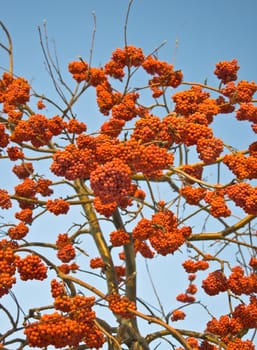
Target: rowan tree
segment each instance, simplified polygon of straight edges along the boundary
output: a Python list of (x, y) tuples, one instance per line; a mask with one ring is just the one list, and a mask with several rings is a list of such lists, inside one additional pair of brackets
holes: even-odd
[[(237, 145), (229, 145), (217, 135), (214, 125), (217, 119), (222, 120), (225, 129), (227, 121), (233, 119), (240, 131), (242, 123), (249, 123), (254, 140), (257, 129), (256, 83), (237, 79), (239, 64), (235, 58), (220, 62), (213, 68), (217, 81), (216, 87), (196, 82), (187, 82), (182, 71), (156, 57), (157, 48), (149, 54), (127, 42), (125, 25), (125, 44), (114, 50), (108, 62), (99, 67), (93, 65), (92, 57), (71, 60), (67, 68), (73, 79), (72, 83), (67, 83), (49, 46), (47, 36), (39, 29), (41, 44), (47, 68), (56, 92), (54, 97), (36, 92), (28, 81), (14, 70), (11, 37), (6, 26), (0, 21), (1, 28), (7, 39), (1, 46), (9, 58), (9, 69), (3, 72), (0, 82), (0, 124), (1, 170), (0, 197), (2, 237), (0, 243), (0, 314), (6, 325), (1, 325), (0, 339), (2, 348), (15, 349), (37, 348), (88, 349), (122, 349), (143, 350), (160, 348), (182, 350), (250, 350), (255, 349), (255, 335), (257, 323), (256, 228), (257, 200), (257, 142), (244, 139), (245, 149), (237, 149)], [(171, 290), (169, 305), (164, 306), (148, 270), (148, 276), (142, 275), (141, 262), (156, 264), (162, 274), (166, 261), (180, 272), (180, 281), (176, 281), (171, 273), (162, 275), (166, 290)], [(87, 120), (76, 112), (76, 107), (89, 91), (94, 91), (97, 107), (102, 115), (101, 126), (92, 132), (87, 131)], [(22, 284), (27, 296), (35, 282), (39, 291), (43, 287), (47, 302), (39, 300), (27, 310), (22, 309), (22, 300), (26, 295), (15, 293), (15, 287)], [(148, 293), (141, 295), (136, 286), (147, 278), (151, 281), (156, 300), (156, 305), (147, 299)], [(37, 234), (38, 230), (50, 229), (47, 223), (56, 221), (48, 235)], [(195, 328), (199, 314), (201, 318), (202, 329)], [(64, 221), (67, 226), (65, 231), (58, 229)], [(6, 304), (11, 300), (17, 311)], [(140, 86), (135, 78), (140, 72)], [(48, 108), (56, 112), (49, 115)], [(222, 299), (222, 312), (218, 309)]]

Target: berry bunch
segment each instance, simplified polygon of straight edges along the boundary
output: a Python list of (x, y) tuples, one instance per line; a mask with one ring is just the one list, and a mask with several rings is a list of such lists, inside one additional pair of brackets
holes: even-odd
[(20, 279), (24, 281), (36, 279), (37, 280), (41, 280), (41, 281), (47, 278), (47, 266), (44, 265), (39, 256), (35, 255), (28, 255), (24, 258), (20, 258), (19, 256), (16, 257), (15, 264), (17, 268), (17, 270), (20, 275)]

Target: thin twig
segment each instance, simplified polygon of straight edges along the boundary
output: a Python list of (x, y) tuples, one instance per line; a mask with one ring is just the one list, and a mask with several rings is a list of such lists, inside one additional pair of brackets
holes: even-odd
[(6, 27), (2, 21), (0, 21), (0, 25), (7, 37), (8, 42), (9, 46), (9, 48), (8, 48), (2, 44), (0, 44), (0, 46), (8, 52), (9, 56), (9, 70), (10, 74), (13, 74), (13, 49), (11, 36), (9, 32)]
[(94, 26), (93, 27), (92, 37), (90, 51), (89, 64), (89, 68), (91, 67), (93, 55), (94, 44), (95, 40), (96, 30), (96, 15), (94, 11), (92, 13)]
[(129, 2), (127, 11), (125, 19), (124, 32), (124, 42), (126, 48), (127, 46), (127, 29), (129, 16), (131, 8), (133, 1), (134, 0), (130, 0)]

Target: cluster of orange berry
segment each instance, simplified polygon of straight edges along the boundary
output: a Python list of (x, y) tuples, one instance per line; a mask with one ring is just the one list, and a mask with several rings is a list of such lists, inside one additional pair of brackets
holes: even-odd
[(35, 279), (38, 280), (43, 280), (47, 278), (47, 270), (48, 270), (46, 265), (44, 265), (39, 256), (35, 255), (28, 255), (24, 258), (20, 258), (19, 256), (16, 256), (15, 264), (20, 275), (20, 279), (24, 281)]
[(205, 196), (204, 199), (211, 207), (210, 208), (210, 214), (215, 217), (227, 217), (231, 215), (231, 211), (227, 206), (224, 198), (225, 194), (225, 190), (223, 189), (217, 189), (219, 190), (208, 191)]
[(28, 102), (30, 98), (30, 86), (27, 81), (23, 78), (19, 77), (15, 78), (11, 73), (4, 72), (1, 80), (0, 81), (0, 101), (3, 105), (3, 111), (8, 114), (8, 121), (16, 123), (20, 120), (23, 114), (20, 108), (20, 106)]
[[(184, 293), (180, 293), (176, 296), (176, 300), (183, 303), (191, 303), (195, 302), (196, 299), (194, 295), (197, 291), (196, 285), (192, 284), (186, 289), (188, 290)], [(193, 286), (193, 288), (190, 287)]]
[(171, 319), (173, 322), (180, 320), (184, 320), (186, 316), (186, 315), (182, 310), (176, 309), (178, 310), (175, 310), (172, 312)]
[(120, 230), (112, 231), (110, 234), (110, 241), (112, 245), (112, 246), (117, 247), (127, 244), (130, 242), (130, 238), (129, 234), (125, 231), (121, 229)]
[(21, 221), (16, 226), (8, 228), (8, 233), (9, 237), (13, 240), (20, 240), (24, 238), (27, 234), (29, 232), (29, 228)]
[(19, 159), (23, 159), (24, 157), (24, 153), (21, 148), (20, 148), (17, 146), (11, 146), (6, 149), (8, 156), (11, 161), (15, 161)]
[(32, 214), (33, 216), (33, 211), (31, 209), (27, 208), (26, 209), (22, 209), (21, 211), (15, 213), (15, 217), (26, 224), (31, 224), (33, 220)]
[(205, 188), (199, 187), (193, 187), (189, 185), (183, 186), (180, 190), (181, 195), (185, 198), (186, 202), (191, 205), (195, 205), (199, 204), (200, 201), (205, 198), (206, 190)]
[[(71, 346), (74, 347), (78, 346), (80, 342), (82, 342), (85, 337), (84, 328), (79, 327), (77, 322), (57, 312), (50, 314), (46, 314), (42, 316), (39, 322), (28, 323), (25, 327), (24, 334), (26, 335), (29, 346), (34, 347), (44, 348), (52, 345), (58, 348), (63, 348), (67, 346)], [(102, 346), (102, 342), (100, 346), (96, 348), (99, 348)]]
[(101, 201), (99, 197), (95, 196), (93, 202), (95, 210), (100, 214), (103, 215), (108, 218), (112, 215), (115, 210), (117, 206), (117, 204), (115, 201), (113, 202), (108, 203), (104, 204)]
[(70, 144), (63, 150), (58, 150), (53, 156), (53, 162), (50, 167), (51, 171), (58, 176), (63, 176), (69, 180), (74, 180), (78, 178), (82, 178), (86, 179), (89, 178), (90, 173), (94, 170), (97, 164), (95, 160), (95, 155), (93, 151), (87, 148), (83, 149), (78, 149), (75, 144)]
[[(59, 128), (56, 128), (56, 119), (53, 119), (52, 121), (45, 116), (40, 114), (36, 114), (31, 116), (26, 120), (20, 120), (17, 124), (10, 138), (11, 141), (19, 144), (23, 142), (27, 142), (30, 141), (33, 146), (37, 148), (42, 146), (47, 145), (54, 135), (57, 135), (61, 133), (64, 125), (63, 126), (62, 121), (57, 120), (60, 123)], [(54, 127), (54, 130), (52, 130), (52, 123)]]
[(237, 71), (238, 71), (240, 67), (236, 59), (234, 59), (230, 61), (222, 61), (217, 64), (214, 73), (221, 81), (223, 84), (227, 84), (228, 82), (235, 81), (237, 78)]
[[(65, 263), (58, 266), (57, 266), (59, 270), (60, 271), (64, 273), (65, 274), (69, 274), (71, 272), (75, 272), (79, 269), (79, 265), (78, 265), (74, 262), (70, 264), (67, 264)], [(67, 256), (66, 254), (66, 258), (67, 260)]]
[(141, 65), (144, 60), (144, 55), (141, 49), (133, 46), (127, 46), (123, 49), (116, 49), (112, 54), (112, 56), (110, 60), (105, 65), (104, 70), (105, 68), (105, 73), (111, 77), (121, 80), (124, 76), (125, 75), (124, 68), (125, 66), (132, 67), (137, 67)]
[(226, 315), (221, 316), (219, 319), (214, 318), (207, 323), (206, 331), (219, 337), (227, 345), (227, 349), (235, 350), (248, 349), (255, 349), (255, 348), (251, 340), (242, 340), (237, 336), (245, 329), (256, 329), (257, 319), (257, 305), (255, 296), (251, 296), (249, 305), (241, 304), (235, 307), (235, 309), (230, 316)]
[(7, 190), (1, 189), (0, 190), (0, 208), (3, 209), (7, 209), (11, 208), (12, 204), (10, 199), (10, 195), (9, 195)]
[(26, 177), (24, 181), (15, 186), (15, 195), (19, 197), (25, 197), (22, 199), (17, 198), (20, 208), (23, 209), (34, 209), (35, 203), (32, 201), (37, 199), (36, 194), (38, 193), (42, 195), (43, 196), (48, 196), (52, 194), (53, 190), (49, 187), (52, 183), (52, 181), (47, 179), (42, 179), (40, 178), (36, 181), (33, 179)]
[(34, 171), (33, 164), (30, 162), (23, 162), (20, 164), (18, 164), (14, 166), (12, 170), (15, 175), (20, 179), (24, 179), (29, 177)]
[(120, 294), (110, 294), (107, 298), (110, 310), (112, 310), (114, 313), (126, 318), (130, 319), (135, 317), (135, 315), (129, 310), (136, 310), (136, 306), (134, 302), (130, 300), (129, 299), (128, 297), (119, 295)]
[(187, 273), (194, 273), (201, 270), (205, 270), (209, 268), (209, 264), (208, 261), (204, 260), (196, 260), (198, 261), (191, 260), (187, 260), (183, 262), (182, 265)]
[(89, 348), (100, 349), (105, 341), (104, 335), (95, 324), (95, 313), (92, 309), (95, 299), (94, 297), (88, 297), (80, 295), (76, 295), (73, 297), (67, 295), (63, 283), (56, 280), (51, 280), (51, 291), (54, 298), (54, 304), (55, 312), (51, 314), (46, 314), (41, 317), (39, 321), (26, 324), (24, 332), (27, 338), (29, 345), (33, 347), (46, 347), (52, 345), (58, 348), (62, 348), (66, 346), (77, 346), (81, 343), (83, 343)]
[(202, 282), (202, 287), (207, 294), (212, 296), (215, 295), (219, 294), (221, 292), (227, 291), (228, 288), (227, 279), (224, 273), (220, 270), (216, 270), (216, 271), (209, 273), (208, 277), (204, 280)]
[(16, 256), (14, 252), (15, 247), (16, 249), (16, 244), (13, 242), (8, 241), (4, 239), (0, 241), (0, 297), (8, 293), (8, 292), (16, 282), (15, 274), (16, 270)]
[(60, 198), (58, 199), (50, 200), (52, 199), (47, 200), (46, 206), (47, 210), (57, 216), (58, 215), (63, 214), (67, 214), (67, 213), (69, 210), (70, 206), (69, 202), (66, 201)]
[(131, 233), (134, 240), (135, 250), (140, 252), (143, 256), (148, 257), (153, 257), (153, 256), (147, 247), (146, 239), (147, 241), (148, 239), (152, 247), (156, 252), (164, 256), (168, 254), (173, 253), (180, 247), (191, 234), (191, 227), (186, 226), (179, 228), (177, 226), (177, 219), (173, 212), (169, 210), (164, 210), (156, 213), (152, 216), (151, 220), (144, 218), (141, 219)]
[(245, 212), (252, 215), (256, 215), (257, 211), (257, 188), (252, 186), (248, 183), (240, 182), (226, 187), (226, 193), (231, 200), (238, 206), (242, 208)]
[(204, 260), (198, 260), (196, 261), (189, 259), (182, 263), (182, 265), (187, 273), (189, 274), (188, 277), (189, 284), (187, 288), (186, 289), (185, 293), (181, 293), (176, 296), (176, 300), (185, 303), (191, 303), (195, 301), (195, 296), (194, 296), (198, 290), (198, 289), (195, 283), (192, 282), (196, 279), (196, 272), (199, 271), (208, 269), (209, 265), (208, 261)]
[(90, 261), (90, 267), (94, 269), (98, 268), (102, 268), (103, 269), (105, 265), (105, 264), (102, 258), (100, 257), (95, 257), (97, 258), (92, 258)]
[(28, 255), (22, 258), (14, 252), (18, 248), (18, 244), (14, 241), (9, 241), (4, 239), (0, 241), (0, 297), (8, 293), (9, 289), (11, 289), (13, 284), (16, 283), (15, 273), (18, 272), (21, 280), (25, 281), (34, 279), (39, 280), (43, 280), (47, 278), (47, 267), (41, 260), (39, 256), (35, 255)]
[(115, 158), (111, 161), (107, 162), (103, 165), (98, 167), (93, 171), (91, 172), (90, 179), (91, 186), (96, 196), (98, 196), (103, 204), (110, 203), (114, 201), (118, 202), (124, 197), (129, 194), (131, 186), (131, 171), (129, 167), (123, 162), (119, 158)]
[(182, 72), (179, 70), (174, 72), (173, 65), (166, 63), (168, 62), (161, 61), (157, 59), (150, 55), (143, 62), (142, 66), (147, 73), (155, 76), (148, 81), (149, 85), (152, 91), (152, 96), (155, 98), (162, 96), (164, 92), (163, 87), (169, 86), (175, 88), (181, 84), (183, 76)]
[(254, 94), (257, 90), (257, 84), (243, 80), (239, 81), (236, 85), (234, 82), (230, 82), (226, 84), (226, 85), (221, 91), (222, 94), (230, 99), (230, 103), (232, 104), (241, 103), (247, 103), (251, 102), (252, 99)]
[(236, 295), (240, 295), (244, 294), (248, 295), (254, 293), (256, 293), (257, 289), (257, 277), (254, 272), (250, 273), (248, 277), (244, 275), (244, 271), (241, 266), (236, 266), (232, 268), (232, 272), (228, 278), (225, 275), (221, 270), (217, 270), (213, 272), (212, 271), (204, 281), (203, 279), (202, 286), (203, 288), (208, 295), (217, 295), (218, 293), (230, 290)]
[[(226, 164), (229, 169), (235, 174), (237, 178), (241, 180), (244, 179), (255, 179), (257, 176), (256, 155), (253, 151), (252, 153), (253, 155), (246, 156), (241, 153), (229, 154), (225, 155), (224, 160), (223, 158), (223, 163)], [(249, 148), (250, 150), (251, 148), (251, 144)]]
[(168, 124), (169, 117), (164, 117), (162, 120), (157, 116), (145, 112), (142, 118), (136, 121), (134, 127), (133, 131), (131, 135), (131, 140), (136, 140), (142, 144), (153, 143), (161, 144), (163, 147), (168, 148), (172, 145), (174, 141), (174, 137), (171, 130), (169, 128), (169, 122)]
[(67, 263), (74, 259), (76, 255), (75, 248), (74, 248), (72, 243), (69, 238), (67, 233), (63, 233), (65, 234), (59, 234), (56, 242), (56, 246), (58, 250), (57, 255), (57, 256), (62, 262)]

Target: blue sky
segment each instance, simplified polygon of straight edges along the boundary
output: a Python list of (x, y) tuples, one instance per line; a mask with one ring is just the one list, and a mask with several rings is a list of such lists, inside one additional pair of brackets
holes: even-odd
[[(147, 54), (160, 45), (163, 41), (167, 41), (159, 53), (159, 58), (175, 64), (176, 69), (182, 69), (185, 81), (194, 81), (203, 82), (206, 78), (208, 83), (217, 85), (217, 81), (212, 74), (217, 62), (237, 58), (241, 67), (239, 74), (240, 79), (257, 81), (257, 0), (157, 0), (134, 0), (129, 19), (127, 31), (128, 43), (140, 47)], [(0, 19), (7, 27), (12, 37), (14, 50), (14, 73), (26, 77), (38, 91), (46, 94), (52, 91), (51, 84), (45, 70), (43, 57), (39, 42), (37, 27), (42, 25), (46, 20), (48, 30), (49, 42), (55, 41), (61, 70), (65, 72), (68, 63), (80, 56), (88, 61), (93, 29), (93, 21), (92, 12), (94, 11), (97, 23), (94, 49), (93, 54), (93, 65), (99, 66), (107, 61), (115, 47), (124, 47), (124, 25), (126, 12), (128, 4), (128, 0), (46, 0), (42, 1), (28, 0), (10, 0), (2, 1)], [(248, 130), (243, 128), (233, 134), (230, 129), (218, 124), (221, 135), (226, 136), (230, 140), (244, 140), (249, 137)], [(150, 263), (156, 283), (160, 289), (164, 305), (168, 305), (170, 299), (169, 290), (163, 288), (162, 273)], [(91, 105), (86, 105), (86, 111), (81, 106), (80, 113), (91, 114), (93, 119), (98, 112)], [(0, 49), (0, 67), (7, 67), (7, 62), (5, 54)], [(146, 280), (140, 280), (139, 285), (147, 295), (147, 289), (151, 287)], [(179, 277), (181, 270), (177, 271), (170, 269), (174, 274), (175, 284), (180, 284)], [(173, 256), (166, 260), (166, 266), (173, 264)], [(0, 42), (5, 41), (4, 35), (0, 31)], [(184, 279), (181, 283), (181, 288), (186, 287), (186, 283)], [(54, 225), (54, 220), (50, 219), (49, 226)], [(28, 292), (25, 284), (21, 291)], [(57, 223), (62, 227), (62, 217)], [(38, 231), (43, 229), (38, 225)], [(44, 293), (41, 289), (37, 293)], [(220, 303), (215, 307), (219, 309)]]
[[(174, 56), (175, 43), (178, 39), (178, 49), (176, 57), (176, 66), (185, 72), (185, 79), (190, 80), (195, 79), (202, 80), (210, 76), (217, 61), (226, 59), (237, 58), (241, 67), (241, 74), (246, 80), (255, 79), (257, 74), (256, 66), (257, 50), (256, 36), (257, 32), (256, 23), (256, 15), (257, 5), (255, 0), (242, 0), (161, 0), (157, 2), (152, 0), (135, 0), (131, 10), (128, 28), (128, 42), (141, 47), (148, 53), (166, 39), (167, 45), (161, 50), (160, 55), (162, 59), (171, 61)], [(42, 57), (39, 45), (37, 26), (42, 24), (46, 19), (48, 28), (49, 38), (56, 41), (59, 59), (65, 64), (79, 55), (86, 58), (89, 54), (93, 24), (91, 11), (96, 12), (97, 28), (94, 53), (94, 64), (98, 65), (105, 62), (109, 57), (113, 49), (124, 45), (123, 34), (124, 21), (128, 0), (83, 0), (67, 1), (53, 0), (38, 1), (28, 0), (24, 1), (10, 0), (3, 3), (1, 7), (1, 19), (8, 27), (13, 39), (15, 58), (15, 68), (17, 72), (39, 80), (42, 69)]]

